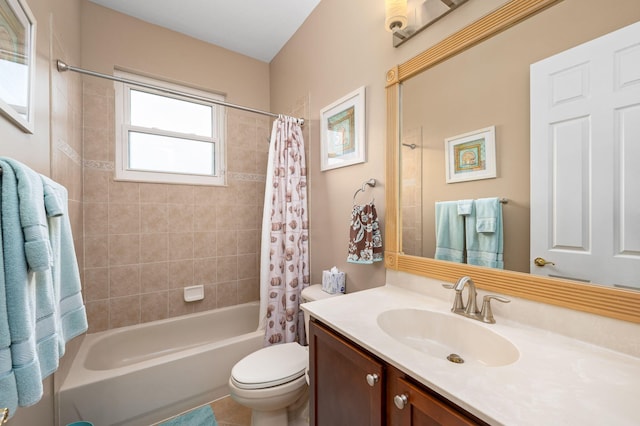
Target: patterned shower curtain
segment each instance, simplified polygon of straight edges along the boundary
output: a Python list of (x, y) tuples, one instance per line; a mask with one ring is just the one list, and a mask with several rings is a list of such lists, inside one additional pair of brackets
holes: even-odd
[(309, 285), (310, 277), (309, 272), (306, 168), (302, 130), (296, 118), (280, 116), (274, 121), (271, 139), (265, 189), (265, 200), (263, 216), (261, 262), (261, 293), (260, 326), (265, 329), (265, 346), (281, 343), (296, 342), (306, 344), (303, 313), (299, 308), (301, 291)]

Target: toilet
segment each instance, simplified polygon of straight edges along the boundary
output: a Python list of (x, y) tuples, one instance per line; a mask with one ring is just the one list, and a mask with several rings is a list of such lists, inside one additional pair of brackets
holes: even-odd
[[(266, 347), (250, 354), (241, 360), (232, 368), (231, 375), (228, 383), (231, 397), (240, 404), (252, 409), (252, 426), (300, 426), (308, 424), (308, 379), (307, 375), (308, 363), (308, 347), (295, 343), (286, 343)], [(301, 297), (303, 303), (339, 295), (340, 293), (334, 295), (324, 292), (319, 284), (308, 287), (302, 291)], [(308, 337), (308, 328), (309, 316), (305, 313), (305, 330)], [(284, 358), (289, 362), (281, 362)]]

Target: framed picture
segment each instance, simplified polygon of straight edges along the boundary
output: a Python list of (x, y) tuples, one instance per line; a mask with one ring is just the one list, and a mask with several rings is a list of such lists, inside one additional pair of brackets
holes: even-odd
[(365, 162), (365, 87), (363, 86), (351, 93), (324, 108), (320, 111), (321, 121), (321, 170), (323, 171)]
[(36, 20), (24, 0), (0, 0), (0, 112), (25, 132), (33, 133), (35, 61)]
[(496, 177), (495, 132), (495, 126), (492, 126), (471, 132), (445, 139), (446, 175), (446, 182), (451, 183), (492, 178)]

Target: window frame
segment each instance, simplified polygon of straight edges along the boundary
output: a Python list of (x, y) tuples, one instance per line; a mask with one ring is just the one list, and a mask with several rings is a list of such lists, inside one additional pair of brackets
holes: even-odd
[[(226, 151), (225, 147), (226, 125), (226, 108), (213, 101), (224, 102), (225, 98), (221, 95), (171, 83), (123, 71), (115, 70), (114, 76), (129, 81), (136, 81), (151, 87), (125, 82), (115, 82), (115, 181), (122, 181), (199, 185), (226, 186)], [(142, 133), (211, 143), (213, 147), (213, 163), (214, 173), (209, 175), (141, 170), (129, 168), (129, 132)], [(212, 107), (212, 136), (208, 137), (147, 127), (135, 126), (131, 124), (131, 90), (162, 96)], [(180, 96), (174, 92), (183, 93), (187, 96)]]

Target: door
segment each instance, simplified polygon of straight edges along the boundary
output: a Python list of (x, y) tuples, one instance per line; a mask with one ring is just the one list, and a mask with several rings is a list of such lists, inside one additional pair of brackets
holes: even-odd
[[(596, 283), (640, 288), (640, 168), (637, 163), (640, 158), (640, 22), (531, 65), (531, 273), (580, 280)], [(534, 259), (538, 257), (554, 263), (536, 267)]]

